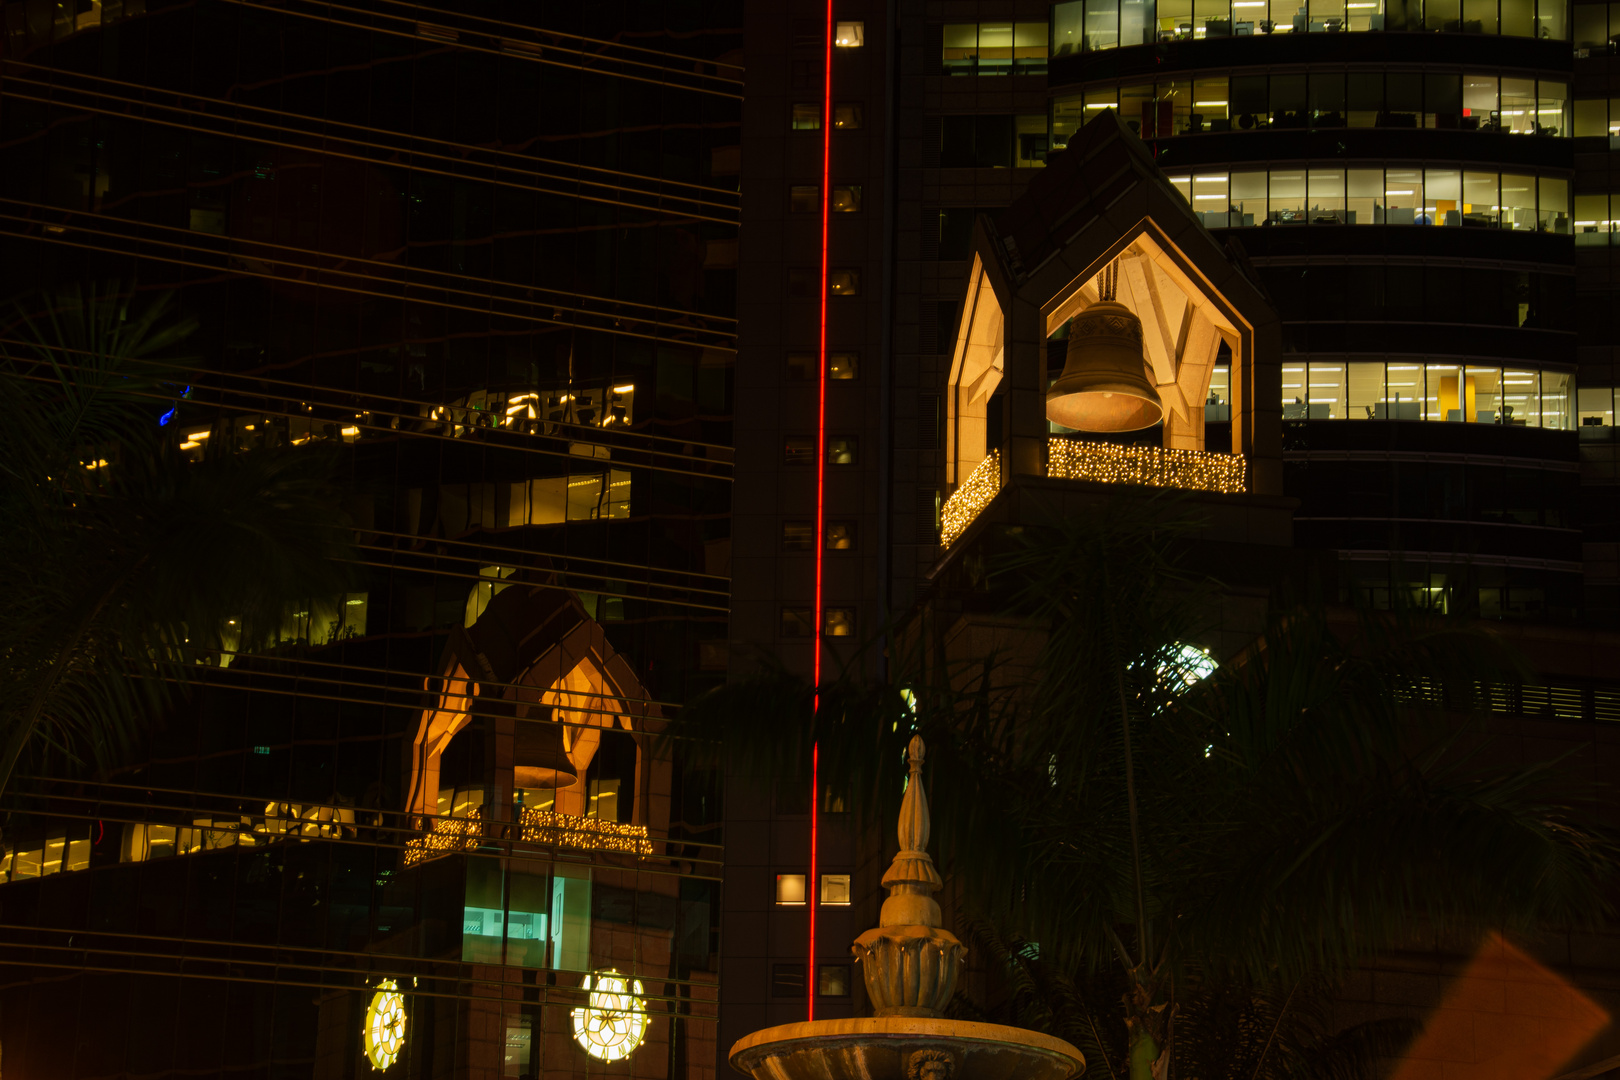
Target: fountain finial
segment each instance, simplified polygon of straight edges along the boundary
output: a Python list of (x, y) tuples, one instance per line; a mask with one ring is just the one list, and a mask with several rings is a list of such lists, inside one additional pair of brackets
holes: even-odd
[(967, 949), (940, 925), (940, 908), (932, 897), (942, 881), (927, 851), (930, 821), (921, 774), (925, 748), (921, 738), (912, 738), (909, 748), (909, 778), (898, 820), (900, 850), (882, 881), (890, 893), (882, 908), (881, 926), (863, 933), (851, 947), (861, 963), (875, 1016), (795, 1022), (754, 1032), (734, 1043), (729, 1056), (734, 1069), (752, 1080), (1073, 1080), (1086, 1064), (1081, 1052), (1067, 1042), (1046, 1034), (1005, 1026), (942, 1017), (953, 995)]
[(932, 895), (944, 884), (926, 849), (930, 833), (929, 809), (921, 775), (926, 748), (921, 736), (913, 736), (908, 748), (909, 776), (898, 819), (899, 851), (881, 881), (890, 894), (881, 907), (879, 928), (868, 930), (855, 941), (851, 950), (863, 964), (864, 979), (876, 1016), (908, 1016), (939, 1017), (953, 994), (967, 949), (948, 931), (941, 928), (942, 912)]
[(921, 735), (914, 735), (908, 746), (908, 761), (909, 765), (908, 782), (901, 808), (898, 826), (898, 836), (901, 850), (925, 852), (930, 838), (930, 819), (926, 796), (920, 785), (921, 774), (926, 748)]

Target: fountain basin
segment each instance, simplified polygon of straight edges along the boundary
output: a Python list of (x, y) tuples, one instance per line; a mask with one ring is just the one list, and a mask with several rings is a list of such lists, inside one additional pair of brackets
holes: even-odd
[(892, 1016), (802, 1022), (760, 1030), (738, 1041), (730, 1050), (731, 1067), (758, 1080), (1068, 1080), (1084, 1071), (1084, 1057), (1073, 1045), (1049, 1035), (1007, 1026), (934, 1018)]

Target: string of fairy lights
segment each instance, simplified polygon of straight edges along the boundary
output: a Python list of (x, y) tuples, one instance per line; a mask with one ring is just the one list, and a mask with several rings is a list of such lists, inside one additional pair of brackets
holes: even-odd
[(1246, 460), (1240, 455), (1147, 446), (1092, 442), (1053, 436), (1049, 443), (1047, 477), (1235, 494), (1246, 491)]
[[(646, 857), (654, 854), (654, 846), (646, 826), (580, 817), (538, 807), (527, 807), (520, 812), (518, 824), (520, 842), (559, 846), (584, 851), (614, 852)], [(478, 848), (490, 834), (479, 808), (473, 806), (466, 817), (449, 818), (439, 817), (422, 819), (422, 834), (405, 842), (404, 865), (410, 867), (453, 852)], [(498, 832), (500, 823), (490, 822), (490, 826)]]
[[(1050, 478), (1236, 494), (1247, 491), (1246, 459), (1239, 455), (1148, 446), (1093, 442), (1054, 435), (1049, 442), (1046, 476)], [(1001, 487), (1000, 454), (992, 449), (967, 479), (945, 502), (942, 511), (941, 547), (948, 549), (995, 498)]]
[(999, 451), (992, 450), (977, 466), (967, 480), (945, 502), (942, 508), (941, 548), (948, 549), (994, 498), (1000, 489), (1000, 460)]

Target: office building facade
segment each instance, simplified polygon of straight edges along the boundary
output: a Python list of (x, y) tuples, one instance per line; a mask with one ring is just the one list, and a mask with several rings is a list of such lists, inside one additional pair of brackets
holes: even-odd
[[(731, 671), (754, 671), (763, 652), (806, 677), (884, 671), (896, 627), (916, 618), (967, 643), (982, 593), (974, 568), (992, 531), (1050, 515), (1087, 515), (1128, 492), (1181, 487), (1243, 596), (1208, 645), (1236, 649), (1279, 589), (1348, 606), (1409, 602), (1497, 624), (1526, 652), (1542, 680), (1503, 707), (1571, 746), (1592, 746), (1616, 702), (1609, 659), (1616, 576), (1609, 177), (1611, 34), (1606, 6), (1532, 2), (1362, 3), (909, 2), (748, 5), (746, 52), (788, 43), (787, 61), (749, 68), (743, 163), (747, 189), (739, 311), (737, 538)], [(849, 837), (835, 798), (803, 779), (729, 803), (722, 1045), (764, 1024), (838, 1013), (843, 999), (821, 994), (821, 972), (847, 962), (844, 898), (871, 917), (883, 860)], [(1045, 386), (1065, 368), (1074, 316), (1098, 297), (1094, 278), (1117, 259), (1125, 297), (1142, 318), (1166, 420), (1144, 431), (1094, 436), (1055, 427), (1039, 411)], [(1088, 123), (1113, 115), (1140, 154), (1127, 154)], [(1120, 248), (1078, 246), (1097, 219), (1112, 221)], [(1035, 295), (1049, 259), (1069, 259), (1074, 277)], [(821, 94), (860, 126), (822, 128)], [(1012, 328), (1020, 302), (1041, 309), (1045, 326)], [(1078, 149), (1093, 166), (1067, 162), (1062, 185), (1040, 179)], [(1363, 1004), (1389, 1006), (1380, 987)]]

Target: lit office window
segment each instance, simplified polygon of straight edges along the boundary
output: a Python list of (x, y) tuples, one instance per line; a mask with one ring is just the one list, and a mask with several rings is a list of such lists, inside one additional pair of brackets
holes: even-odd
[(862, 207), (862, 187), (858, 185), (847, 185), (839, 186), (835, 185), (832, 189), (830, 210), (834, 213), (850, 213), (859, 212)]
[[(1057, 59), (1079, 53), (1163, 42), (1296, 33), (1334, 33), (1374, 31), (1462, 33), (1565, 40), (1570, 36), (1565, 0), (1418, 0), (1393, 5), (1382, 0), (1156, 0), (1072, 0), (1052, 5), (1052, 52)], [(1601, 16), (1579, 21), (1578, 39), (1605, 45)]]
[(977, 27), (976, 75), (1009, 75), (1013, 70), (1014, 23), (982, 23)]
[[(1573, 377), (1567, 372), (1504, 368), (1417, 357), (1391, 357), (1387, 362), (1323, 360), (1283, 364), (1282, 403), (1283, 420), (1401, 420), (1485, 424), (1567, 430), (1576, 427)], [(1606, 415), (1600, 407), (1590, 407), (1596, 398), (1580, 398), (1579, 415)]]
[(791, 107), (790, 130), (821, 130), (821, 108), (819, 104), (813, 103), (794, 103)]
[(1431, 129), (1557, 137), (1570, 137), (1574, 123), (1573, 104), (1583, 109), (1578, 134), (1606, 134), (1609, 112), (1608, 99), (1572, 104), (1567, 82), (1517, 78), (1486, 74), (1349, 72), (1267, 73), (1252, 72), (1239, 75), (1189, 73), (1147, 81), (1125, 81), (1054, 99), (1050, 111), (1053, 145), (1060, 149), (1080, 126), (1104, 109), (1115, 108), (1127, 127), (1144, 139), (1273, 128), (1315, 129), (1370, 128)]
[(1577, 246), (1608, 246), (1615, 234), (1620, 231), (1620, 199), (1605, 193), (1590, 194), (1575, 194), (1574, 199), (1574, 218), (1575, 242)]
[(858, 464), (858, 439), (854, 436), (834, 436), (827, 439), (827, 464), (837, 466), (851, 466)]
[(844, 608), (830, 608), (823, 611), (823, 637), (847, 637), (854, 636), (856, 619), (854, 609)]
[(784, 906), (803, 906), (806, 901), (806, 876), (802, 874), (777, 874), (775, 881), (775, 903)]
[(824, 533), (824, 543), (827, 550), (853, 550), (856, 545), (856, 522), (827, 522)]
[(1604, 427), (1613, 427), (1615, 422), (1614, 391), (1613, 387), (1589, 388), (1583, 387), (1578, 392), (1578, 423), (1581, 428)]
[[(1572, 233), (1569, 181), (1566, 177), (1447, 169), (1425, 169), (1391, 163), (1386, 168), (1324, 169), (1297, 167), (1227, 173), (1223, 171), (1169, 175), (1166, 180), (1188, 201), (1206, 228), (1249, 227), (1260, 225), (1403, 225), (1490, 228), (1563, 234)], [(1588, 198), (1582, 218), (1595, 235), (1607, 218), (1607, 208)]]
[(784, 550), (806, 551), (814, 548), (814, 525), (809, 522), (783, 522), (782, 545)]
[(851, 977), (851, 968), (847, 965), (819, 965), (818, 970), (818, 995), (825, 997), (846, 997), (850, 995)]
[(847, 103), (835, 103), (834, 110), (834, 130), (857, 130), (863, 126), (863, 109), (860, 103)]
[(861, 275), (858, 269), (851, 268), (831, 269), (828, 276), (828, 291), (831, 296), (840, 297), (855, 296), (860, 294), (861, 288)]
[(1212, 371), (1211, 380), (1204, 407), (1204, 418), (1206, 423), (1229, 423), (1231, 419), (1230, 390), (1230, 365), (1218, 365)]
[(995, 22), (980, 24), (946, 24), (943, 28), (943, 72), (948, 75), (980, 75), (1045, 74), (1048, 50), (1048, 23)]
[(864, 22), (856, 21), (840, 21), (835, 24), (834, 44), (837, 48), (856, 48), (864, 46)]
[(851, 902), (851, 876), (847, 874), (825, 874), (820, 876), (820, 904), (830, 906), (848, 906)]

